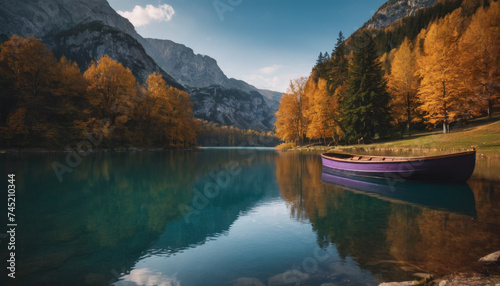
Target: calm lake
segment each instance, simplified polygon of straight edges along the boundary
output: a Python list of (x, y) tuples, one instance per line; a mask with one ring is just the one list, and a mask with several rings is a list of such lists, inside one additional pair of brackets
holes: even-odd
[(5, 285), (319, 285), (376, 285), (380, 282), (414, 280), (414, 273), (446, 274), (455, 272), (476, 270), (478, 258), (500, 249), (500, 159), (478, 159), (475, 172), (466, 185), (439, 185), (402, 182), (354, 182), (323, 173), (320, 157), (317, 153), (277, 152), (272, 149), (205, 149), (200, 151), (96, 153), (83, 158), (80, 164), (63, 174), (59, 180), (52, 167), (54, 162), (65, 164), (67, 153), (36, 153), (0, 154), (0, 173), (4, 178), (2, 202), (4, 222), (0, 227), (1, 233), (6, 234), (7, 215), (7, 174), (16, 173), (16, 232), (15, 237), (16, 279), (7, 278), (8, 238), (0, 235), (1, 273), (0, 284)]

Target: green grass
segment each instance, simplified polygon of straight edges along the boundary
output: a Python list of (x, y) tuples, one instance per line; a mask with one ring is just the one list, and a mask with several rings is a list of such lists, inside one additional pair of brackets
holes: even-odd
[(500, 157), (500, 121), (489, 123), (483, 125), (468, 127), (462, 129), (452, 130), (452, 132), (447, 134), (422, 135), (384, 143), (364, 145), (356, 145), (341, 147), (341, 149), (357, 148), (370, 149), (416, 149), (416, 148), (447, 151), (453, 151), (470, 150), (472, 145), (476, 146), (478, 154), (490, 157)]

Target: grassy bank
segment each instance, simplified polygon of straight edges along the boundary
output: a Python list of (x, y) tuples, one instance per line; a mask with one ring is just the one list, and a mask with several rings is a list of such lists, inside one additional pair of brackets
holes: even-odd
[(446, 152), (453, 152), (457, 151), (470, 150), (472, 145), (476, 146), (477, 151), (479, 156), (494, 157), (500, 157), (500, 121), (454, 130), (450, 133), (446, 134), (441, 134), (419, 135), (412, 137), (388, 142), (363, 145), (355, 145), (331, 147), (323, 146), (305, 146), (294, 148), (295, 149), (318, 150), (327, 150), (331, 149), (349, 151), (353, 149), (360, 149), (366, 151), (380, 149), (421, 149)]

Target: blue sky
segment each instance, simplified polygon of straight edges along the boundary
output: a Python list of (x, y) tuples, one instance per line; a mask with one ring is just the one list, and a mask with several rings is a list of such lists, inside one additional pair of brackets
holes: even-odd
[(381, 0), (321, 0), (307, 1), (285, 0), (150, 0), (108, 0), (111, 6), (129, 19), (136, 27), (137, 32), (144, 37), (167, 39), (183, 44), (193, 49), (195, 53), (207, 55), (214, 58), (227, 76), (244, 80), (257, 87), (284, 92), (291, 79), (309, 75), (319, 53), (326, 51), (330, 53), (335, 44), (339, 31), (343, 32), (346, 37), (362, 26), (385, 1)]

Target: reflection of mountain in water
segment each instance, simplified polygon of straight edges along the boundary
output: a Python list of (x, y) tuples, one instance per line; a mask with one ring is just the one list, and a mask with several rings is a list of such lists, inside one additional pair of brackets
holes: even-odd
[[(475, 175), (468, 183), (473, 191), (459, 192), (461, 199), (466, 201), (450, 206), (446, 196), (438, 199), (430, 197), (422, 201), (418, 196), (410, 197), (410, 202), (406, 204), (404, 198), (398, 198), (398, 203), (371, 195), (349, 191), (344, 181), (344, 186), (326, 184), (321, 182), (322, 169), (320, 160), (318, 155), (303, 154), (289, 152), (278, 155), (276, 170), (277, 181), (283, 197), (288, 203), (291, 214), (298, 219), (306, 219), (310, 220), (317, 235), (318, 243), (323, 246), (331, 244), (335, 245), (341, 257), (350, 257), (357, 261), (361, 267), (379, 275), (381, 280), (386, 281), (407, 277), (413, 279), (409, 274), (420, 271), (435, 272), (442, 274), (458, 271), (468, 271), (477, 259), (500, 248), (500, 191), (498, 182), (491, 184)], [(475, 198), (476, 218), (453, 213), (467, 213)], [(371, 185), (371, 192), (376, 191), (378, 187)]]
[[(188, 221), (183, 217), (168, 223), (165, 229), (159, 238), (147, 252), (157, 252), (174, 253), (180, 250), (202, 243), (227, 231), (236, 219), (254, 207), (257, 203), (270, 199), (278, 197), (279, 193), (274, 181), (274, 166), (270, 165), (259, 166), (242, 167), (241, 174), (231, 177), (231, 183), (225, 188), (221, 188), (219, 194), (213, 199), (207, 198), (207, 206), (198, 210), (190, 204), (194, 211), (188, 217)], [(213, 178), (209, 176), (201, 179), (195, 183), (195, 188), (202, 191), (206, 184), (214, 182)]]
[[(208, 237), (213, 237), (227, 230), (241, 212), (249, 209), (259, 200), (267, 196), (277, 196), (274, 180), (274, 166), (270, 164), (273, 155), (254, 157), (236, 152), (227, 152), (216, 158), (209, 152), (139, 152), (135, 153), (97, 153), (84, 158), (81, 165), (77, 166), (72, 173), (65, 173), (63, 183), (59, 183), (51, 167), (52, 162), (65, 162), (65, 154), (45, 154), (11, 155), (15, 160), (4, 159), (11, 164), (0, 166), (6, 172), (11, 167), (16, 170), (19, 206), (16, 214), (22, 226), (17, 231), (17, 252), (19, 261), (18, 272), (24, 274), (17, 278), (21, 286), (33, 281), (48, 285), (104, 285), (134, 265), (140, 255), (157, 239), (152, 249), (176, 251), (204, 241)], [(242, 169), (242, 175), (234, 176), (231, 184), (216, 197), (186, 226), (179, 210), (179, 205), (189, 205), (193, 198), (193, 187), (202, 188), (206, 181), (211, 179), (208, 173), (221, 171), (229, 161), (237, 162)], [(240, 184), (254, 185), (244, 190), (233, 187)], [(1, 257), (7, 257), (7, 253), (2, 249)], [(254, 169), (250, 164), (260, 166)]]

